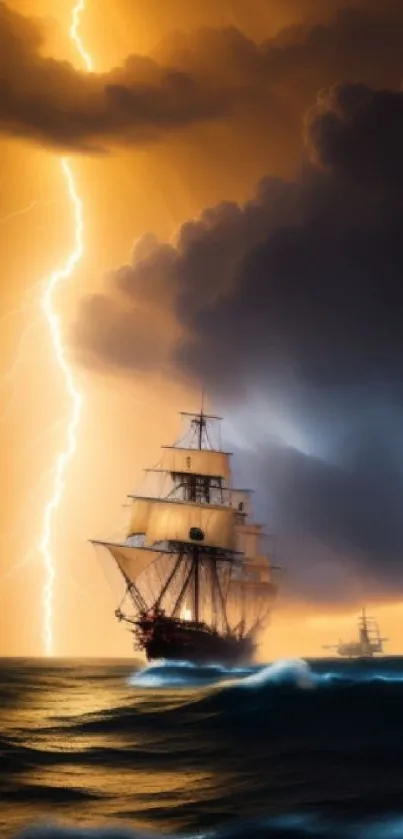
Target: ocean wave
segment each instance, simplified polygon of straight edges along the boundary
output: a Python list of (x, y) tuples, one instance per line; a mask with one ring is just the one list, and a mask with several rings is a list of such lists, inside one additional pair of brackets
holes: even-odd
[[(181, 662), (158, 662), (130, 677), (130, 685), (119, 694), (119, 701), (107, 707), (75, 715), (46, 718), (29, 733), (19, 727), (4, 733), (0, 742), (4, 764), (0, 771), (3, 778), (10, 774), (23, 793), (34, 766), (54, 774), (60, 767), (103, 768), (111, 773), (115, 769), (155, 772), (203, 769), (207, 773), (217, 769), (224, 776), (236, 766), (260, 778), (263, 787), (267, 779), (267, 758), (271, 754), (273, 774), (290, 761), (294, 767), (298, 756), (306, 776), (305, 764), (312, 760), (334, 766), (344, 749), (357, 762), (364, 753), (367, 760), (392, 770), (397, 741), (403, 736), (401, 710), (403, 698), (402, 660), (393, 667), (386, 662), (373, 663), (363, 668), (355, 662), (352, 667), (329, 662), (311, 663), (299, 659), (281, 661), (271, 665), (249, 668), (197, 667)], [(158, 678), (158, 691), (151, 687), (150, 678)], [(183, 679), (179, 686), (174, 680)]]
[[(314, 815), (296, 814), (256, 820), (242, 821), (211, 831), (200, 831), (178, 835), (169, 834), (170, 839), (283, 839), (338, 839), (403, 839), (403, 816), (395, 817), (378, 821), (357, 821), (352, 823), (330, 822)], [(101, 827), (97, 828), (69, 827), (54, 825), (37, 825), (25, 829), (14, 839), (167, 839), (167, 834), (148, 832), (119, 827)]]
[(241, 680), (237, 678), (231, 682), (231, 686), (237, 685), (243, 688), (259, 688), (272, 685), (283, 686), (290, 686), (302, 689), (311, 689), (315, 687), (319, 684), (317, 677), (308, 663), (302, 659), (294, 660), (281, 660), (273, 664), (265, 666)]
[(319, 672), (314, 666), (304, 659), (278, 661), (273, 664), (264, 666), (256, 672), (241, 680), (236, 680), (240, 686), (256, 688), (274, 685), (293, 686), (298, 689), (327, 688), (331, 687), (379, 684), (403, 684), (403, 671), (380, 669), (379, 665), (366, 662), (353, 666), (345, 665), (342, 671), (340, 667)]
[(181, 688), (214, 685), (220, 685), (223, 689), (238, 687), (256, 689), (274, 686), (285, 686), (299, 689), (328, 688), (334, 686), (350, 686), (374, 683), (396, 684), (403, 683), (403, 672), (400, 665), (399, 670), (389, 667), (385, 661), (351, 663), (345, 662), (341, 665), (337, 662), (327, 668), (324, 662), (318, 662), (317, 666), (304, 659), (284, 659), (271, 664), (246, 667), (225, 667), (217, 664), (197, 665), (183, 661), (158, 661), (147, 666), (129, 677), (128, 682), (130, 686), (142, 688)]
[[(297, 659), (280, 661), (270, 665), (247, 668), (227, 668), (217, 665), (199, 667), (183, 662), (157, 662), (128, 677), (129, 689), (122, 695), (120, 704), (102, 710), (90, 711), (71, 718), (59, 717), (37, 731), (34, 752), (15, 738), (4, 745), (7, 760), (24, 766), (34, 763), (91, 763), (110, 762), (116, 759), (116, 747), (121, 750), (122, 758), (126, 756), (125, 747), (131, 748), (135, 736), (141, 738), (131, 756), (137, 767), (140, 756), (149, 765), (146, 753), (151, 744), (159, 744), (167, 737), (177, 739), (176, 747), (187, 762), (189, 745), (184, 742), (186, 731), (193, 730), (195, 739), (202, 742), (206, 735), (230, 741), (243, 739), (243, 731), (252, 741), (266, 734), (273, 740), (291, 734), (300, 737), (302, 719), (305, 731), (317, 740), (331, 720), (332, 730), (352, 736), (365, 725), (372, 725), (371, 716), (375, 707), (388, 722), (383, 727), (389, 733), (392, 722), (400, 729), (399, 704), (403, 699), (403, 683), (402, 660), (397, 669), (374, 663), (365, 668), (312, 663)], [(48, 745), (40, 755), (36, 751), (43, 748), (41, 737), (91, 737), (91, 742), (76, 741), (76, 749), (49, 750)], [(155, 758), (150, 750), (150, 760)]]
[(213, 684), (232, 677), (242, 678), (252, 674), (256, 671), (257, 667), (231, 668), (217, 664), (197, 665), (190, 662), (161, 660), (148, 665), (141, 670), (130, 676), (128, 681), (131, 686), (149, 688), (182, 687)]

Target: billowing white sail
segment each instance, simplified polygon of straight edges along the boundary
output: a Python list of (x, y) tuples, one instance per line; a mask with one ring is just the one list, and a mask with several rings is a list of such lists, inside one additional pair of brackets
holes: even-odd
[(119, 545), (112, 543), (104, 543), (116, 561), (119, 567), (127, 579), (134, 583), (143, 571), (154, 562), (157, 558), (161, 557), (161, 552), (151, 550), (147, 548), (131, 547), (124, 545)]
[(150, 513), (151, 505), (157, 501), (157, 499), (149, 498), (135, 498), (132, 503), (131, 508), (130, 519), (128, 531), (128, 536), (139, 534), (145, 534), (146, 532)]
[(229, 454), (225, 452), (206, 449), (199, 449), (172, 447), (163, 447), (163, 452), (160, 464), (160, 468), (169, 472), (183, 474), (196, 475), (200, 475), (212, 478), (221, 478), (227, 480), (230, 478), (230, 471)]
[[(234, 511), (230, 508), (203, 504), (181, 503), (160, 500), (151, 506), (147, 528), (146, 544), (150, 545), (167, 540), (171, 541), (188, 543), (203, 546), (233, 551), (235, 547)], [(194, 536), (191, 531), (195, 531)]]
[(237, 550), (245, 554), (246, 557), (254, 557), (259, 553), (260, 541), (262, 534), (262, 526), (255, 523), (245, 523), (241, 524), (237, 524), (236, 530), (237, 532)]
[[(157, 542), (170, 541), (190, 543), (229, 550), (236, 550), (236, 535), (234, 521), (234, 510), (229, 507), (178, 501), (156, 498), (135, 498), (133, 501), (128, 535), (145, 534), (145, 542), (149, 546)], [(199, 531), (195, 538), (190, 534), (192, 529)]]

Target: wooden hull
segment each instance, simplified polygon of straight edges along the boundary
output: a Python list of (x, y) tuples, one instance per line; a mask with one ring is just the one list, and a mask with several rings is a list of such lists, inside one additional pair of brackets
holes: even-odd
[(137, 646), (145, 651), (148, 660), (162, 659), (188, 661), (197, 664), (222, 664), (226, 665), (247, 664), (253, 660), (255, 646), (251, 638), (238, 638), (233, 635), (221, 635), (202, 624), (193, 624), (165, 618), (161, 620), (139, 622), (138, 628), (136, 632)]

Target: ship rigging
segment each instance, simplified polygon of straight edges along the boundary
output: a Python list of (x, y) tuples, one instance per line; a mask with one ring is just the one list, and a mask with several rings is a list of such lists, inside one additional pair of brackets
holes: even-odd
[(383, 644), (388, 639), (381, 636), (378, 624), (375, 618), (367, 616), (365, 607), (363, 607), (362, 612), (358, 620), (358, 640), (349, 642), (344, 642), (340, 640), (338, 644), (334, 645), (325, 645), (324, 649), (334, 649), (340, 657), (348, 658), (361, 659), (371, 658), (376, 655), (381, 655), (384, 653)]
[(255, 650), (257, 633), (267, 625), (277, 591), (274, 575), (276, 570), (262, 545), (267, 538), (262, 525), (252, 520), (251, 491), (232, 488), (230, 461), (231, 454), (222, 450), (218, 434), (220, 418), (201, 412), (181, 414), (188, 427), (184, 438), (174, 445), (163, 446), (159, 463), (152, 469), (145, 470), (146, 479), (162, 480), (162, 490), (128, 496), (130, 503), (129, 524), (121, 540), (93, 540), (94, 547), (108, 552), (125, 583), (125, 595), (115, 614), (118, 619), (128, 624), (134, 636), (135, 648), (143, 650), (149, 659), (162, 658), (232, 663), (251, 660)]

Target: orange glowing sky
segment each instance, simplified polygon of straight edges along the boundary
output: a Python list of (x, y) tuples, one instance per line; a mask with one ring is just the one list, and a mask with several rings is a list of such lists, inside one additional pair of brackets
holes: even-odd
[[(70, 253), (75, 230), (57, 152), (13, 138), (0, 139), (0, 249), (2, 264), (0, 354), (3, 371), (0, 428), (4, 480), (0, 513), (0, 655), (42, 655), (42, 591), (44, 576), (38, 550), (44, 506), (52, 490), (52, 466), (65, 441), (69, 404), (39, 307), (40, 284)], [(121, 522), (125, 493), (136, 486), (142, 469), (155, 461), (159, 445), (176, 438), (178, 410), (193, 410), (200, 390), (156, 375), (108, 376), (73, 364), (74, 376), (85, 401), (77, 439), (77, 452), (67, 471), (64, 495), (55, 521), (53, 543), (56, 571), (54, 633), (55, 655), (131, 656), (131, 637), (114, 621), (115, 602), (87, 539), (112, 533)], [(287, 175), (299, 161), (293, 145), (255, 136), (253, 156), (247, 157), (248, 133), (240, 128), (237, 145), (231, 148), (231, 126), (203, 126), (158, 143), (97, 156), (71, 155), (77, 186), (85, 209), (84, 256), (67, 286), (57, 294), (67, 333), (82, 293), (103, 288), (105, 271), (126, 261), (136, 238), (148, 230), (169, 239), (181, 223), (207, 206), (224, 199), (247, 200), (258, 178), (267, 172)], [(245, 0), (201, 0), (190, 3), (185, 0), (106, 0), (101, 4), (88, 0), (80, 25), (81, 36), (98, 72), (108, 71), (131, 53), (149, 54), (176, 26), (187, 32), (202, 26), (236, 26), (251, 38), (274, 37), (283, 26), (325, 17), (323, 2), (253, 0), (254, 14)], [(284, 590), (262, 649), (262, 656), (278, 657), (321, 654), (321, 645), (355, 633), (356, 607), (330, 611), (323, 606), (291, 602)], [(45, 18), (47, 54), (83, 67), (68, 35), (73, 0), (15, 0), (8, 5), (23, 14)], [(391, 654), (401, 651), (403, 640), (400, 603), (373, 603)], [(293, 112), (292, 91), (285, 105)]]

